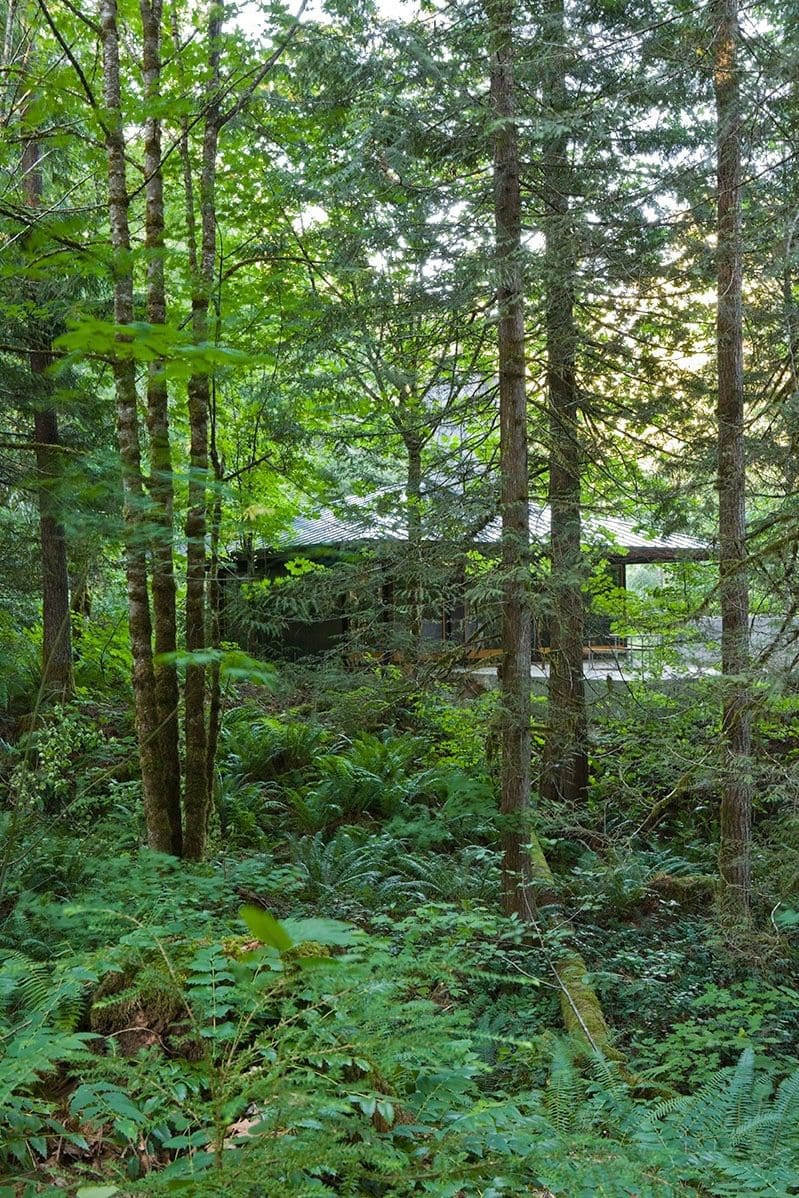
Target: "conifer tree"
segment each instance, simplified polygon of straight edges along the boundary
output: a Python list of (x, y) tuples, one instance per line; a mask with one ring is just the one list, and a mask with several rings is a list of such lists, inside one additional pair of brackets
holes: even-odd
[(506, 912), (530, 918), (529, 810), (531, 778), (530, 702), (531, 698), (531, 617), (529, 595), (529, 501), (527, 407), (521, 225), (520, 169), (515, 103), (512, 0), (490, 0), (486, 7), (490, 33), (492, 114), (494, 126), (494, 214), (496, 237), (497, 300), (503, 593), (502, 602), (501, 722), (502, 744), (501, 800), (503, 865), (503, 898)]
[(584, 798), (588, 780), (587, 725), (583, 672), (584, 618), (583, 571), (581, 547), (581, 481), (582, 451), (577, 373), (578, 334), (575, 320), (576, 236), (569, 207), (574, 185), (569, 157), (569, 102), (566, 83), (568, 52), (563, 0), (551, 0), (546, 9), (543, 27), (547, 50), (542, 62), (542, 120), (549, 131), (544, 139), (541, 165), (542, 221), (545, 239), (544, 276), (547, 369), (546, 380), (549, 420), (549, 484), (551, 576), (547, 609), (549, 626), (547, 734), (542, 766), (541, 796), (575, 804)]
[(749, 666), (749, 610), (746, 529), (746, 476), (744, 452), (744, 384), (743, 361), (741, 187), (741, 104), (738, 53), (739, 34), (737, 0), (717, 0), (713, 7), (714, 41), (713, 74), (717, 121), (717, 315), (719, 544), (720, 600), (722, 619), (722, 668), (725, 679), (722, 730), (725, 759), (722, 785), (719, 853), (724, 905), (740, 918), (745, 916), (749, 904), (751, 884), (751, 702), (746, 676)]

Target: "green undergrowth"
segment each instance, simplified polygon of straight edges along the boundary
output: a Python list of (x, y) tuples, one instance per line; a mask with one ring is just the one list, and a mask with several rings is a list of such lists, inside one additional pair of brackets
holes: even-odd
[[(745, 943), (725, 940), (714, 914), (713, 774), (710, 766), (680, 782), (679, 762), (664, 760), (663, 718), (678, 728), (676, 757), (688, 752), (694, 715), (669, 697), (653, 701), (629, 755), (623, 737), (634, 716), (615, 707), (596, 727), (595, 779), (585, 811), (539, 807), (537, 823), (571, 921), (540, 935), (499, 914), (494, 696), (465, 701), (443, 690), (418, 694), (392, 675), (387, 691), (403, 698), (367, 729), (335, 722), (344, 700), (321, 698), (280, 711), (252, 696), (226, 714), (216, 779), (212, 861), (192, 867), (141, 848), (137, 777), (130, 764), (130, 727), (124, 715), (98, 702), (54, 710), (5, 748), (0, 765), (7, 792), (0, 904), (0, 1198), (63, 1192), (97, 1198), (131, 1194), (397, 1196), (789, 1195), (799, 1192), (796, 948), (795, 822), (763, 797), (756, 865), (757, 928)], [(583, 956), (628, 1070), (587, 1058), (562, 1035), (554, 967), (564, 939)], [(783, 704), (766, 727), (772, 746), (793, 736), (793, 708)], [(661, 820), (640, 832), (648, 811), (674, 790)]]

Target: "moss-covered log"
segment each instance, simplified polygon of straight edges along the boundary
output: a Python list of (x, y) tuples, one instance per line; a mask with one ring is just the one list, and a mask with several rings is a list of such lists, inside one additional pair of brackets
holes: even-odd
[[(580, 953), (565, 941), (553, 949), (553, 968), (559, 985), (561, 1015), (565, 1029), (590, 1050), (617, 1061), (623, 1060), (623, 1055), (614, 1045), (599, 999), (587, 979), (589, 969)], [(552, 925), (556, 914), (559, 928), (570, 931), (570, 925), (558, 908), (555, 880), (538, 838), (533, 831), (530, 836), (530, 860), (534, 895), (542, 932)]]

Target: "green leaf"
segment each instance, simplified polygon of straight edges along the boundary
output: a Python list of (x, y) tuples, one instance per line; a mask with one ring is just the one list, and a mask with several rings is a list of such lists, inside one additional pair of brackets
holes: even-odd
[(113, 1198), (113, 1195), (120, 1193), (119, 1187), (115, 1186), (102, 1185), (100, 1186), (88, 1186), (80, 1187), (77, 1191), (76, 1198)]
[(273, 666), (259, 661), (241, 651), (228, 650), (223, 654), (220, 664), (220, 669), (222, 678), (229, 681), (244, 682), (254, 685), (260, 685), (273, 690), (276, 686), (277, 674)]
[(106, 1095), (106, 1103), (111, 1110), (123, 1117), (138, 1123), (143, 1122), (143, 1116), (141, 1111), (120, 1091), (108, 1092)]
[(349, 946), (354, 942), (356, 935), (356, 929), (341, 921), (334, 919), (310, 918), (306, 919), (286, 919), (282, 926), (293, 939), (294, 943), (298, 943), (310, 941), (332, 946)]
[(369, 1095), (348, 1095), (348, 1101), (359, 1108), (368, 1118), (373, 1116), (377, 1107), (377, 1097)]
[(379, 1100), (376, 1105), (377, 1111), (387, 1123), (391, 1124), (394, 1122), (395, 1112), (393, 1104), (387, 1100)]
[(240, 916), (257, 939), (283, 953), (292, 947), (295, 942), (282, 924), (269, 913), (260, 908), (253, 906), (243, 906), (240, 911)]

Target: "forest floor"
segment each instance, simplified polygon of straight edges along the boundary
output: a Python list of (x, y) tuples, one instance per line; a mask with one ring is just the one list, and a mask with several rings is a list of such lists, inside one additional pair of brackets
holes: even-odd
[[(115, 705), (75, 704), (5, 751), (3, 769), (11, 792), (36, 816), (17, 828), (2, 906), (0, 1113), (5, 1174), (0, 1197), (77, 1194), (84, 1198), (173, 1192), (251, 1198), (303, 1195), (498, 1195), (787, 1195), (799, 1192), (799, 994), (796, 989), (796, 819), (784, 801), (799, 737), (794, 707), (771, 711), (760, 732), (770, 751), (770, 791), (759, 812), (755, 931), (730, 939), (714, 913), (715, 830), (708, 698), (635, 691), (635, 702), (594, 712), (592, 793), (584, 811), (539, 810), (538, 827), (574, 930), (533, 931), (500, 914), (492, 735), (496, 696), (413, 690), (401, 676), (366, 674), (283, 695), (229, 696), (218, 770), (212, 860), (196, 867), (142, 849), (130, 725)], [(588, 1058), (562, 1032), (553, 964), (566, 934), (583, 955), (626, 1065)]]

